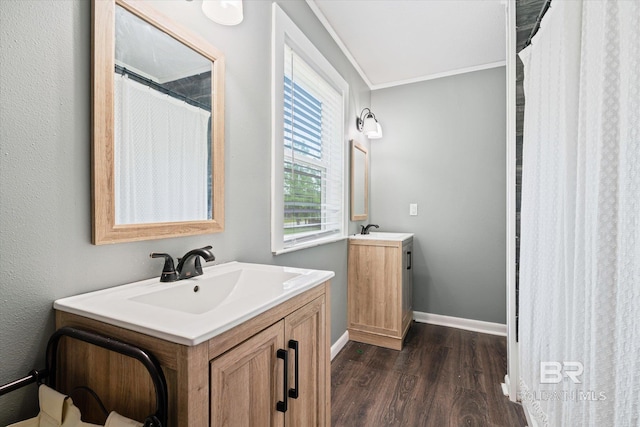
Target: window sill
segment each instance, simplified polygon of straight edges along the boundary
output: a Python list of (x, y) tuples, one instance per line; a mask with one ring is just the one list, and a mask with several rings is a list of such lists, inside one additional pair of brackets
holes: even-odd
[(337, 242), (342, 241), (348, 239), (348, 236), (344, 235), (345, 236), (333, 237), (321, 240), (318, 240), (286, 248), (277, 250), (272, 252), (273, 255), (279, 255), (300, 250), (318, 246)]

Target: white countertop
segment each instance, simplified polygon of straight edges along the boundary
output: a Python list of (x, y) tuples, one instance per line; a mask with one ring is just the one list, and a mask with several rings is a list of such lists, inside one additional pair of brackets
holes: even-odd
[(334, 272), (235, 262), (203, 268), (204, 275), (193, 278), (164, 284), (156, 278), (56, 300), (54, 308), (184, 345), (193, 346), (212, 338), (285, 301), (334, 277)]
[(349, 236), (349, 239), (362, 240), (373, 240), (396, 241), (405, 241), (413, 237), (415, 233), (405, 233), (383, 232), (371, 232), (365, 235), (357, 234)]

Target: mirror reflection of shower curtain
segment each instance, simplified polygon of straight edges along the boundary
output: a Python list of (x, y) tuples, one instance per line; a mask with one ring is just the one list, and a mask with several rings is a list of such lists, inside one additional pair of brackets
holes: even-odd
[(208, 126), (210, 113), (152, 89), (121, 75), (115, 74), (114, 116), (116, 224), (128, 224), (203, 220), (209, 219), (208, 206)]
[(525, 99), (520, 268), (520, 398), (538, 425), (563, 427), (640, 426), (640, 215), (640, 20), (640, 1), (558, 1), (554, 0), (532, 44), (523, 51)]

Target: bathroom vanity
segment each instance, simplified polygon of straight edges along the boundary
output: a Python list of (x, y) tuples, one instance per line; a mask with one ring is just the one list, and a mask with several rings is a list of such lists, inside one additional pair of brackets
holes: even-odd
[(404, 338), (410, 326), (413, 317), (412, 304), (412, 259), (413, 233), (372, 232), (365, 235), (354, 235), (349, 238), (348, 267), (348, 328), (350, 340), (401, 350)]
[[(167, 381), (169, 426), (270, 425), (277, 426), (330, 425), (330, 280), (334, 272), (240, 263), (234, 262), (204, 269), (204, 276), (171, 283), (163, 283), (153, 279), (55, 301), (57, 327), (72, 326), (98, 332), (136, 345), (153, 353), (159, 361)], [(142, 419), (154, 405), (154, 390), (146, 372), (140, 363), (79, 341), (67, 340), (61, 348), (60, 389), (65, 392), (78, 385), (91, 384), (106, 406), (134, 419)], [(82, 414), (92, 412), (90, 402)]]

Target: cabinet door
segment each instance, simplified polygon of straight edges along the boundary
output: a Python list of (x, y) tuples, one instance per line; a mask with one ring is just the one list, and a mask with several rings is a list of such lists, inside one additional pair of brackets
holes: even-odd
[(210, 392), (211, 396), (210, 409), (211, 426), (282, 426), (284, 422), (284, 414), (276, 410), (277, 402), (283, 400), (283, 376), (284, 368), (282, 359), (277, 358), (277, 351), (284, 348), (284, 321), (280, 321), (215, 359), (210, 363)]
[[(326, 396), (327, 368), (329, 357), (326, 338), (325, 297), (320, 297), (294, 312), (285, 318), (285, 330), (286, 344), (289, 348), (289, 407), (285, 415), (287, 427), (300, 426), (326, 426)], [(298, 382), (296, 391), (296, 357), (298, 364)]]
[(396, 242), (377, 242), (373, 244), (362, 245), (350, 243), (348, 259), (348, 317), (349, 327), (360, 331), (389, 336), (396, 336), (400, 334), (401, 309), (400, 292), (400, 282), (402, 278), (400, 245)]

